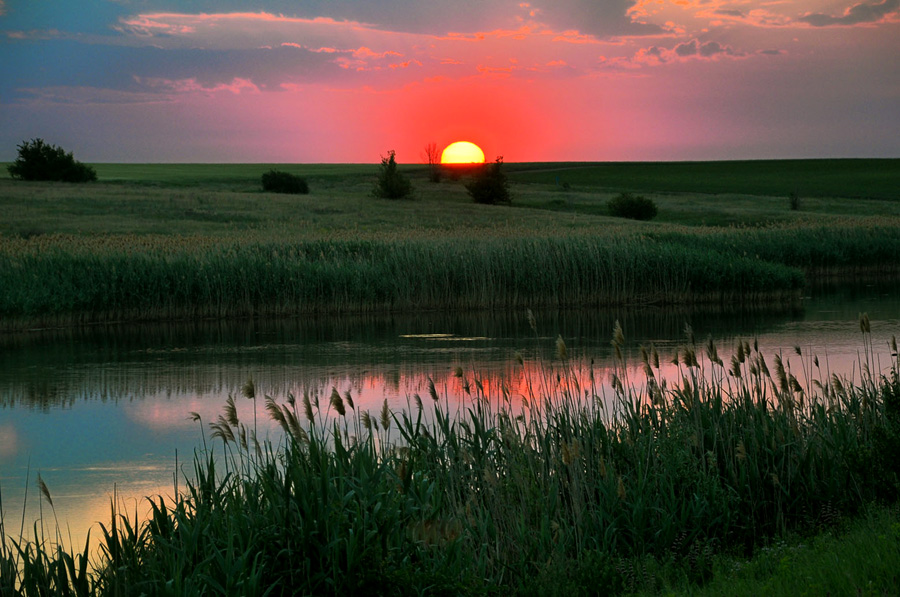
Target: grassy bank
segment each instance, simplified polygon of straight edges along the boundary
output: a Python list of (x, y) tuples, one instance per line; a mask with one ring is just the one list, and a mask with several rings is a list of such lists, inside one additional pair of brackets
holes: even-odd
[[(300, 197), (261, 193), (257, 177), (270, 165), (98, 165), (99, 184), (77, 185), (0, 180), (0, 207), (6, 215), (0, 226), (0, 328), (92, 322), (319, 313), (640, 304), (707, 303), (736, 306), (780, 303), (798, 297), (798, 290), (813, 278), (844, 276), (896, 276), (900, 241), (900, 201), (882, 196), (875, 178), (895, 176), (896, 160), (850, 161), (834, 164), (822, 162), (558, 165), (561, 172), (580, 171), (584, 179), (566, 188), (544, 180), (556, 171), (548, 165), (510, 164), (514, 199), (511, 207), (475, 205), (466, 193), (463, 179), (429, 183), (423, 166), (406, 167), (417, 188), (414, 201), (382, 201), (370, 197), (374, 165), (313, 165), (282, 168), (309, 177), (312, 194)], [(831, 169), (843, 177), (835, 192), (848, 193), (851, 186), (872, 190), (850, 195), (804, 196), (798, 210), (791, 209), (787, 198), (762, 195), (760, 167), (784, 177)], [(660, 211), (652, 223), (609, 217), (605, 203), (616, 194), (616, 176), (632, 182), (631, 190), (654, 189), (668, 179), (675, 190), (695, 179), (698, 191), (651, 194)], [(729, 187), (729, 193), (710, 194), (697, 167)]]
[[(622, 360), (614, 376), (615, 396), (601, 397), (574, 381), (561, 339), (556, 346), (560, 365), (535, 380), (523, 404), (515, 406), (506, 387), (486, 392), (476, 373), (457, 371), (470, 396), (465, 413), (449, 413), (441, 395), (413, 396), (406, 412), (355, 412), (352, 395), (333, 392), (327, 403), (290, 395), (283, 403), (258, 395), (251, 382), (241, 392), (281, 425), (285, 436), (277, 444), (256, 442), (254, 421), (239, 421), (232, 398), (217, 421), (197, 423), (211, 430), (185, 482), (175, 488), (171, 499), (153, 498), (153, 513), (145, 523), (116, 512), (103, 524), (100, 555), (58, 546), (63, 537), (34, 530), (41, 543), (18, 542), (6, 526), (0, 564), (7, 594), (19, 587), (27, 596), (71, 586), (80, 594), (146, 593), (307, 594), (616, 594), (673, 587), (692, 590), (723, 574), (722, 565), (755, 555), (763, 568), (779, 538), (837, 532), (872, 503), (897, 504), (900, 481), (896, 452), (900, 445), (900, 369), (893, 340), (894, 362), (887, 376), (871, 375), (875, 364), (862, 359), (862, 376), (856, 385), (829, 375), (810, 355), (763, 355), (751, 343), (738, 341), (730, 363), (722, 362), (714, 345), (694, 342), (688, 329), (685, 344), (677, 350), (673, 380), (663, 379), (662, 358), (651, 345), (643, 353), (643, 379), (634, 379)], [(900, 536), (892, 525), (871, 546), (883, 557), (896, 559)], [(881, 569), (862, 589), (879, 592), (897, 586)], [(805, 589), (825, 593), (845, 585), (823, 585), (817, 576)], [(864, 331), (862, 353), (870, 355), (871, 337)], [(612, 344), (621, 351), (625, 340), (616, 329)], [(50, 489), (41, 487), (50, 516)]]

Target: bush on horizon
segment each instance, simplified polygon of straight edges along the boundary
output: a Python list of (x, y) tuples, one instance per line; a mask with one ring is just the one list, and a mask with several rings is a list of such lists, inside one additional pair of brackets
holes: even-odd
[(395, 157), (395, 150), (390, 150), (387, 156), (382, 156), (381, 160), (381, 164), (376, 182), (372, 192), (373, 196), (381, 198), (392, 199), (399, 199), (407, 197), (412, 193), (412, 186), (410, 181), (404, 175), (399, 172)]
[(66, 153), (63, 148), (50, 144), (45, 143), (43, 139), (37, 138), (18, 145), (18, 156), (14, 163), (7, 168), (11, 178), (32, 181), (88, 182), (97, 180), (96, 172), (93, 168), (74, 159), (73, 152)]
[(466, 185), (467, 190), (476, 203), (487, 204), (511, 204), (511, 198), (507, 178), (502, 170), (503, 160), (502, 156), (498, 156), (493, 164), (485, 164), (472, 182)]
[(607, 205), (610, 214), (616, 217), (621, 217), (638, 220), (643, 220), (647, 221), (653, 219), (657, 214), (657, 207), (653, 201), (642, 196), (636, 196), (630, 193), (625, 192), (610, 200)]
[(261, 180), (262, 186), (264, 191), (289, 194), (309, 194), (309, 189), (307, 181), (303, 178), (293, 174), (272, 169), (262, 175)]

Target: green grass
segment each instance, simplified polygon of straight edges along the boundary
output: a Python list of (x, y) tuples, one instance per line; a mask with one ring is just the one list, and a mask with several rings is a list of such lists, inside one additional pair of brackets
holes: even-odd
[(748, 304), (777, 299), (789, 302), (802, 283), (801, 271), (750, 257), (732, 256), (725, 261), (719, 252), (626, 237), (573, 236), (565, 238), (525, 238), (383, 241), (248, 242), (229, 246), (199, 239), (85, 239), (55, 238), (21, 241), (0, 255), (0, 285), (8, 290), (0, 297), (0, 315), (13, 323), (17, 317), (45, 323), (139, 319), (289, 315), (299, 313), (485, 309), (510, 310), (541, 306), (553, 307), (634, 304), (706, 303)]
[(643, 191), (647, 192), (717, 194), (743, 193), (749, 195), (786, 197), (793, 191), (804, 197), (832, 197), (900, 200), (900, 159), (821, 159), (816, 160), (776, 160), (701, 162), (584, 163), (519, 164), (510, 165), (510, 180), (520, 182), (560, 185), (567, 183), (574, 189), (602, 187), (614, 191)]
[(900, 512), (894, 508), (873, 507), (858, 517), (840, 521), (833, 527), (813, 536), (791, 535), (772, 542), (759, 550), (752, 559), (729, 556), (713, 557), (710, 582), (702, 586), (692, 583), (675, 569), (668, 577), (664, 566), (659, 575), (653, 579), (654, 590), (640, 593), (646, 595), (746, 596), (847, 595), (897, 595), (900, 587)]
[[(79, 546), (63, 547), (58, 533), (45, 536), (36, 524), (37, 543), (17, 539), (6, 528), (0, 551), (0, 591), (37, 595), (71, 586), (81, 595), (125, 593), (328, 594), (621, 594), (636, 590), (725, 591), (733, 586), (785, 595), (799, 587), (814, 595), (854, 588), (875, 593), (895, 586), (900, 533), (895, 509), (867, 520), (869, 504), (896, 505), (900, 491), (900, 368), (894, 339), (892, 369), (885, 377), (870, 375), (871, 336), (862, 334), (862, 375), (857, 386), (827, 374), (805, 355), (794, 355), (804, 364), (793, 369), (788, 355), (765, 356), (748, 342), (738, 341), (730, 365), (720, 361), (715, 345), (695, 342), (687, 329), (685, 343), (677, 350), (675, 379), (664, 379), (659, 362), (667, 360), (651, 346), (642, 350), (642, 380), (620, 357), (614, 375), (615, 396), (604, 397), (575, 381), (562, 339), (557, 342), (557, 360), (535, 378), (520, 405), (503, 386), (487, 393), (476, 372), (456, 371), (467, 397), (463, 412), (453, 412), (432, 386), (425, 397), (412, 396), (405, 411), (356, 412), (352, 395), (334, 392), (322, 403), (311, 397), (262, 398), (249, 381), (214, 422), (195, 421), (212, 432), (195, 456), (194, 468), (170, 499), (151, 498), (152, 513), (146, 522), (114, 510), (100, 528), (101, 552), (93, 557)], [(238, 420), (234, 400), (250, 399), (282, 427), (284, 439), (258, 443), (255, 422)], [(834, 556), (868, 565), (850, 575), (841, 575)], [(53, 513), (49, 487), (40, 486), (48, 517)], [(617, 326), (612, 345), (623, 354), (626, 344)], [(796, 536), (813, 547), (799, 548)]]
[[(261, 192), (259, 178), (272, 164), (97, 165), (100, 183), (77, 185), (0, 180), (0, 209), (9, 216), (0, 221), (0, 281), (9, 291), (0, 297), (0, 327), (17, 327), (38, 322), (59, 324), (107, 320), (268, 315), (338, 311), (417, 310), (701, 302), (736, 305), (784, 302), (809, 280), (829, 276), (896, 276), (900, 241), (900, 200), (857, 198), (882, 195), (873, 179), (892, 176), (897, 160), (852, 160), (835, 163), (826, 161), (671, 164), (511, 164), (512, 206), (477, 206), (467, 194), (463, 179), (429, 183), (425, 166), (404, 166), (415, 185), (414, 200), (382, 201), (370, 196), (377, 168), (373, 165), (277, 165), (310, 181), (309, 196), (288, 196)], [(612, 180), (631, 180), (639, 192), (668, 180), (675, 189), (694, 181), (694, 188), (707, 191), (705, 171), (728, 187), (729, 193), (688, 192), (648, 194), (660, 211), (651, 223), (609, 217), (606, 202), (616, 194)], [(765, 191), (761, 167), (782, 174), (794, 167), (814, 178), (831, 170), (841, 173), (840, 197), (803, 196), (800, 210), (791, 210), (788, 196), (753, 195)], [(567, 190), (545, 181), (556, 172), (578, 172), (582, 181)], [(867, 191), (849, 195), (851, 186)]]

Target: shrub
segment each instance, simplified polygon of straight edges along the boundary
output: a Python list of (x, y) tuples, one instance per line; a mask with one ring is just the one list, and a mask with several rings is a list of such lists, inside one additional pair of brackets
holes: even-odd
[(38, 181), (88, 182), (97, 180), (96, 170), (74, 159), (72, 152), (67, 153), (60, 147), (45, 143), (41, 138), (24, 142), (18, 146), (18, 156), (15, 162), (8, 167), (10, 176), (17, 179)]
[(502, 156), (498, 156), (493, 164), (483, 166), (480, 172), (472, 182), (465, 186), (475, 202), (485, 204), (511, 203), (511, 197), (506, 176), (502, 169)]
[(299, 176), (285, 172), (278, 171), (273, 169), (263, 174), (261, 178), (262, 186), (264, 191), (279, 193), (294, 194), (309, 194), (309, 188), (306, 180)]
[(399, 172), (395, 157), (395, 150), (390, 150), (387, 156), (381, 158), (381, 164), (377, 179), (372, 194), (376, 197), (391, 199), (398, 199), (406, 197), (410, 195), (412, 191), (412, 186), (409, 180)]
[(608, 202), (607, 206), (611, 215), (621, 217), (639, 220), (652, 220), (657, 214), (657, 207), (653, 201), (642, 196), (636, 196), (629, 193), (622, 193)]
[(798, 192), (794, 191), (789, 194), (789, 206), (792, 211), (796, 211), (800, 210), (801, 204), (801, 200)]

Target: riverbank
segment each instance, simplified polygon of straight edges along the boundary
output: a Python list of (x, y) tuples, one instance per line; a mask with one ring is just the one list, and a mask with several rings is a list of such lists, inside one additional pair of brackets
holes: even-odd
[[(261, 396), (250, 381), (213, 422), (194, 417), (204, 438), (190, 474), (173, 488), (171, 500), (156, 497), (149, 521), (115, 518), (104, 523), (101, 553), (95, 558), (75, 545), (58, 552), (59, 536), (48, 530), (42, 542), (18, 549), (7, 540), (2, 552), (3, 577), (33, 588), (78, 584), (82, 594), (108, 594), (118, 590), (260, 592), (413, 594), (424, 589), (441, 594), (552, 594), (598, 592), (609, 594), (674, 586), (692, 590), (715, 579), (725, 565), (753, 556), (766, 567), (770, 548), (795, 536), (842, 534), (848, 520), (860, 520), (871, 503), (897, 504), (900, 481), (894, 455), (900, 441), (900, 364), (894, 338), (892, 368), (885, 376), (874, 375), (868, 318), (861, 318), (862, 377), (855, 383), (832, 375), (798, 347), (800, 367), (792, 367), (789, 355), (763, 355), (752, 342), (743, 342), (729, 362), (723, 362), (715, 345), (696, 341), (687, 330), (674, 379), (666, 379), (655, 347), (642, 350), (640, 376), (621, 358), (613, 376), (614, 398), (602, 400), (570, 374), (565, 343), (557, 342), (557, 364), (546, 369), (544, 383), (533, 386), (521, 406), (512, 407), (508, 388), (483, 384), (476, 372), (456, 371), (468, 395), (467, 415), (452, 413), (436, 388), (411, 397), (406, 409), (359, 410), (350, 392), (325, 397), (289, 396), (279, 401)], [(280, 426), (284, 440), (256, 443), (256, 418), (239, 418), (236, 400), (253, 403)], [(896, 558), (898, 536), (892, 527), (871, 546), (886, 557)], [(878, 591), (896, 580), (877, 576), (866, 580)], [(52, 507), (51, 488), (41, 487), (47, 518)], [(626, 342), (617, 328), (612, 345), (621, 355)]]

